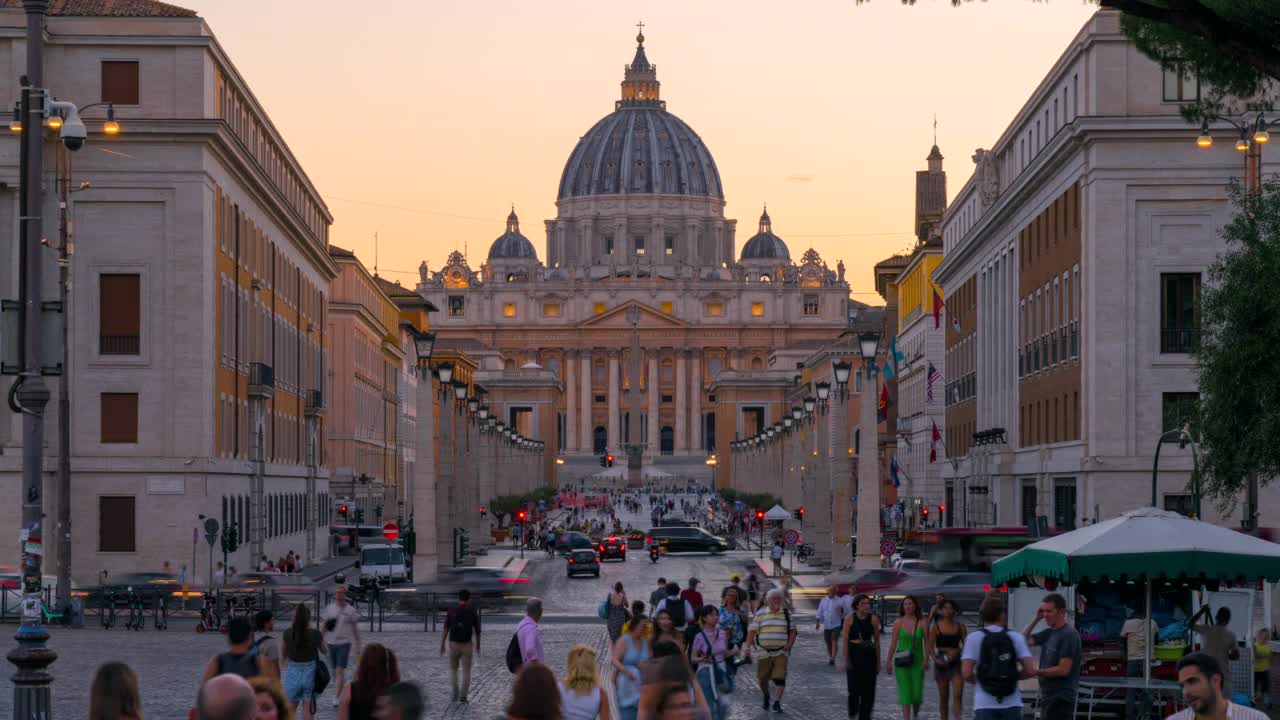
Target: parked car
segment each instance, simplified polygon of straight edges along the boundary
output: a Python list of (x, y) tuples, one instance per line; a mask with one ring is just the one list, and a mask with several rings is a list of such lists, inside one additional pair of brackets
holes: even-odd
[(934, 603), (935, 596), (939, 593), (956, 602), (966, 619), (976, 622), (977, 612), (983, 600), (991, 593), (1003, 594), (1007, 593), (1007, 586), (992, 588), (990, 573), (928, 573), (917, 575), (913, 575), (905, 582), (891, 589), (894, 595), (911, 594), (916, 598), (924, 612), (928, 613)]
[(835, 585), (838, 595), (862, 594), (877, 595), (883, 595), (886, 591), (905, 583), (910, 576), (902, 571), (884, 568), (863, 571), (852, 574), (839, 574), (828, 576), (825, 580), (826, 585)]
[(574, 531), (568, 531), (558, 534), (556, 542), (556, 552), (562, 555), (568, 555), (572, 550), (585, 549), (595, 549), (596, 543), (583, 533)]
[(626, 551), (627, 545), (625, 539), (615, 535), (611, 535), (602, 539), (599, 544), (599, 553), (602, 561), (611, 558), (615, 558), (624, 561), (626, 560)]
[(664, 526), (651, 529), (646, 533), (646, 550), (655, 543), (664, 545), (668, 552), (706, 552), (717, 554), (731, 549), (731, 544), (723, 538), (715, 536), (699, 527), (669, 526)]
[(567, 576), (571, 578), (578, 574), (587, 574), (600, 577), (600, 560), (595, 550), (587, 549), (575, 549), (568, 554), (566, 566), (567, 570)]

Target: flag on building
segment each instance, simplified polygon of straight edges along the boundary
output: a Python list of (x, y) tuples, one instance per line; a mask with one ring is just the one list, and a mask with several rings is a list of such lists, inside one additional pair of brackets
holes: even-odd
[(935, 320), (935, 329), (940, 328), (941, 317), (941, 313), (944, 307), (944, 302), (942, 297), (935, 286), (932, 290), (933, 294), (933, 316)]
[(936, 445), (937, 442), (941, 441), (942, 436), (935, 420), (932, 420), (932, 427), (929, 462), (931, 463), (936, 462), (937, 458)]
[(896, 460), (896, 456), (892, 456), (891, 461), (890, 471), (893, 487), (900, 487), (899, 468)]
[(941, 373), (930, 362), (928, 366), (926, 396), (927, 402), (932, 403), (934, 400), (934, 386), (936, 381), (941, 378)]
[(886, 381), (894, 378), (894, 369), (891, 360), (886, 359), (883, 368), (883, 377)]
[(936, 442), (942, 440), (942, 436), (935, 420), (932, 421), (932, 430), (931, 441)]
[(878, 422), (884, 422), (887, 418), (887, 411), (891, 403), (887, 385), (882, 385), (878, 403), (877, 414)]
[(900, 374), (901, 370), (900, 363), (905, 359), (905, 355), (897, 349), (896, 340), (896, 335), (891, 338), (889, 356), (893, 366), (894, 374)]

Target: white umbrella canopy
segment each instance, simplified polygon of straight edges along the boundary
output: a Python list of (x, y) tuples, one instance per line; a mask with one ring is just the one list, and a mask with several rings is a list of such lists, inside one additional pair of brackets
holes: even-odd
[(765, 513), (765, 519), (770, 521), (781, 520), (786, 520), (791, 518), (791, 513), (780, 505), (776, 504)]
[(1088, 580), (1183, 578), (1280, 580), (1280, 545), (1222, 527), (1166, 511), (1148, 507), (1130, 511), (1118, 517), (1029, 545), (995, 563), (993, 567), (993, 584), (1004, 584), (1024, 577), (1041, 576), (1072, 583)]

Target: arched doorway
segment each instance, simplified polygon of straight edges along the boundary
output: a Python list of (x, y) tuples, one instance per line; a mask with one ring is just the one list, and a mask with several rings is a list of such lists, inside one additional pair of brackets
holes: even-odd
[(674, 432), (671, 426), (663, 426), (660, 432), (660, 453), (663, 455), (672, 455), (674, 451)]
[(704, 451), (713, 452), (717, 449), (715, 440), (716, 436), (716, 414), (713, 412), (709, 412), (704, 415), (703, 427), (704, 431), (703, 437)]
[(596, 426), (593, 432), (593, 449), (594, 453), (601, 454), (607, 451), (607, 429), (603, 426)]

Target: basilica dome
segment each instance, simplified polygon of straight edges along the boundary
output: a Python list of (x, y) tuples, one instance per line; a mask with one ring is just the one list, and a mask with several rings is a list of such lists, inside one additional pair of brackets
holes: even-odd
[(565, 166), (559, 187), (558, 199), (597, 195), (636, 194), (671, 194), (708, 197), (724, 200), (723, 190), (715, 162), (703, 141), (688, 125), (667, 110), (660, 98), (655, 66), (649, 63), (644, 51), (643, 35), (638, 35), (635, 59), (625, 70), (621, 99), (616, 103), (615, 111), (597, 122), (578, 142)]
[(495, 240), (491, 245), (488, 255), (488, 260), (503, 259), (537, 259), (536, 250), (532, 244), (519, 230), (518, 218), (513, 208), (507, 220), (506, 232)]
[(772, 232), (770, 219), (766, 208), (761, 216), (758, 233), (745, 243), (740, 254), (740, 261), (757, 260), (789, 260), (789, 249), (783, 240)]

